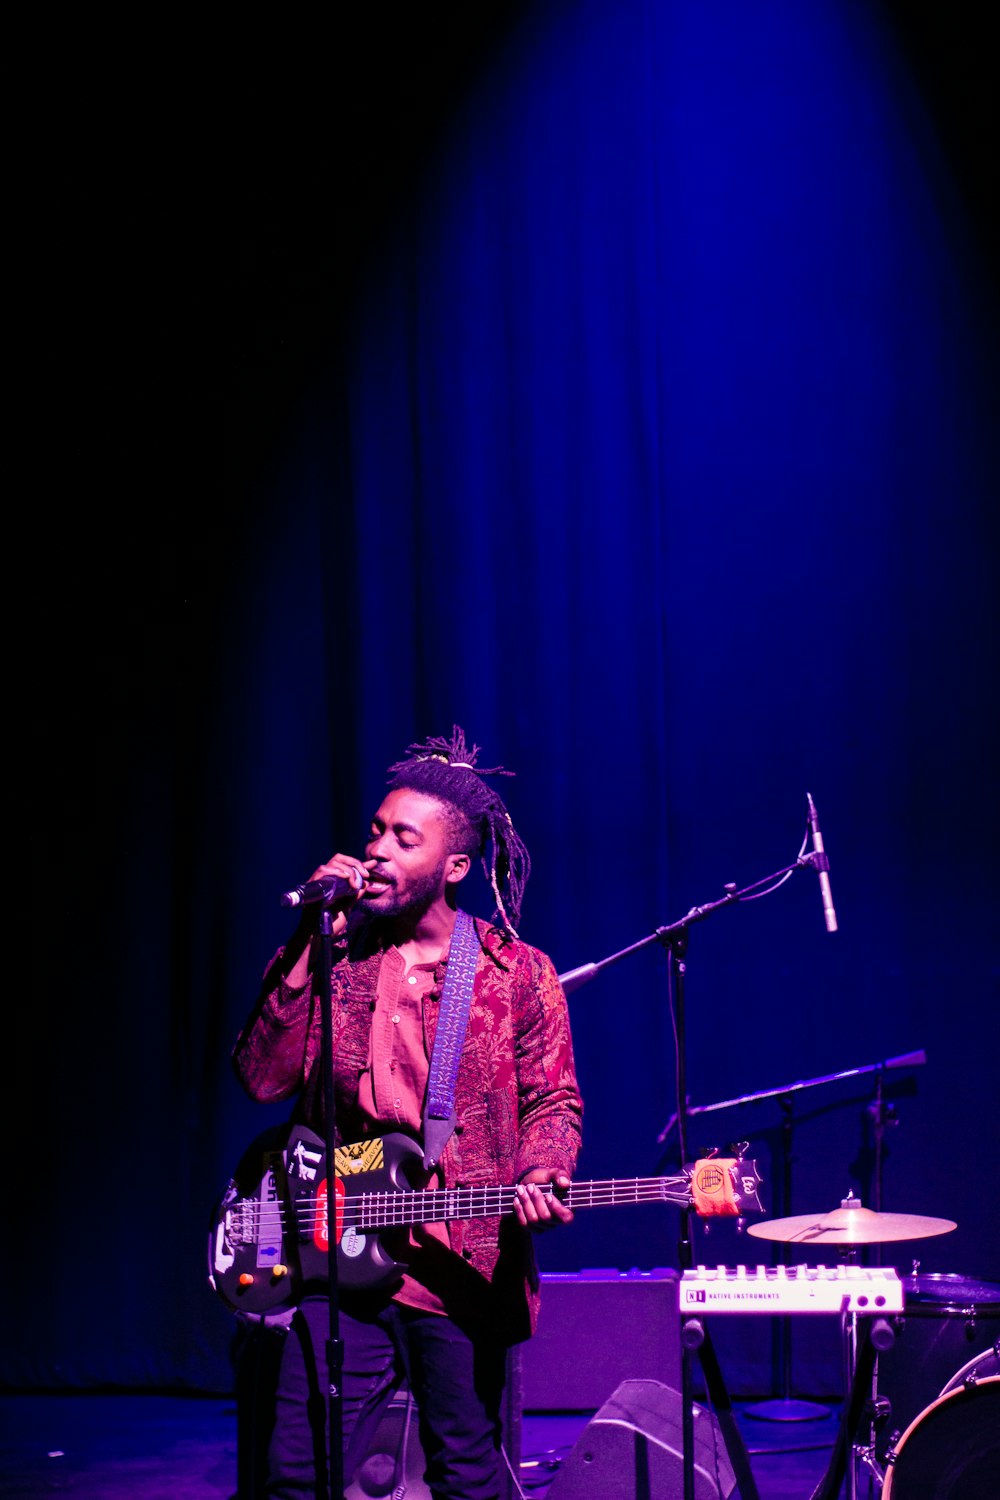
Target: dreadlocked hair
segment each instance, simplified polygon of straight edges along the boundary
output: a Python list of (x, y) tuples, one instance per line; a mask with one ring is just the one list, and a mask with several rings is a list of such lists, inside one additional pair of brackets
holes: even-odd
[(477, 768), (479, 745), (468, 745), (462, 728), (454, 724), (452, 738), (432, 737), (422, 744), (410, 744), (407, 757), (388, 767), (390, 788), (403, 788), (421, 792), (442, 802), (448, 814), (448, 824), (458, 852), (480, 857), (496, 903), (494, 916), (511, 936), (516, 938), (524, 892), (531, 869), (529, 852), (514, 828), (510, 815), (496, 790), (480, 779), (487, 776), (514, 775), (502, 767)]

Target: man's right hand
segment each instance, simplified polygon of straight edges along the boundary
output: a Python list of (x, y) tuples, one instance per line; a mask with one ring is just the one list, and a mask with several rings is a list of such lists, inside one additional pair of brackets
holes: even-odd
[(335, 938), (341, 937), (346, 929), (349, 913), (364, 889), (369, 875), (369, 870), (359, 859), (338, 853), (328, 861), (320, 865), (309, 878), (312, 882), (328, 877), (349, 881), (354, 895), (343, 895), (324, 904), (333, 911), (332, 933)]
[[(348, 915), (367, 883), (369, 869), (357, 858), (338, 853), (315, 869), (309, 879), (313, 881), (329, 876), (349, 882), (355, 894), (337, 897), (335, 901), (326, 903), (332, 910), (331, 934), (336, 941), (342, 938), (348, 924)], [(311, 904), (303, 907), (299, 926), (285, 948), (283, 966), (286, 983), (294, 988), (301, 988), (309, 981), (311, 944), (316, 929), (316, 912), (324, 907)]]

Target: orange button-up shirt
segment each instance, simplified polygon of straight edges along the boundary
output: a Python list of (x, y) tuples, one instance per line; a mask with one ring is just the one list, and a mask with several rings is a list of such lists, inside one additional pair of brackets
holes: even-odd
[[(371, 1031), (371, 1043), (368, 1066), (359, 1080), (359, 1108), (383, 1125), (396, 1124), (419, 1137), (430, 1064), (425, 1042), (422, 1004), (433, 986), (435, 963), (407, 966), (398, 948), (390, 947), (382, 954)], [(444, 1312), (441, 1298), (407, 1272), (394, 1299), (428, 1311)], [(417, 1252), (429, 1237), (449, 1247), (450, 1239), (447, 1222), (433, 1222), (410, 1230), (410, 1252)], [(441, 1186), (441, 1178), (438, 1172), (428, 1185)]]

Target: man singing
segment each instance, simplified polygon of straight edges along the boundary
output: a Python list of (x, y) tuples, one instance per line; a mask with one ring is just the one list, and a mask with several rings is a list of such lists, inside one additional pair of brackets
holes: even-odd
[[(530, 1337), (538, 1317), (539, 1283), (531, 1235), (573, 1218), (559, 1193), (568, 1187), (580, 1148), (582, 1115), (565, 997), (550, 958), (516, 936), (531, 861), (490, 778), (508, 772), (476, 768), (478, 751), (456, 726), (451, 739), (433, 738), (390, 767), (387, 794), (373, 817), (363, 859), (337, 853), (313, 872), (312, 881), (333, 877), (331, 995), (337, 1144), (363, 1142), (390, 1132), (406, 1132), (437, 1162), (426, 1186), (517, 1185), (513, 1213), (413, 1226), (393, 1248), (400, 1274), (385, 1288), (338, 1288), (345, 1485), (365, 1455), (387, 1395), (405, 1378), (417, 1402), (428, 1486), (436, 1500), (497, 1500), (500, 1494), (501, 1406), (509, 1346)], [(307, 904), (296, 933), (268, 965), (260, 998), (234, 1049), (235, 1070), (251, 1097), (266, 1102), (295, 1097), (294, 1118), (323, 1136), (321, 981), (320, 904)], [(326, 1496), (325, 1406), (329, 1300), (311, 1295), (300, 1304), (282, 1346), (266, 1493), (270, 1497)], [(496, 901), (492, 923), (469, 917), (457, 906), (460, 886), (478, 856)], [(428, 1083), (453, 1101), (452, 1130), (428, 1109)], [(442, 1037), (456, 1037), (449, 1074), (447, 1047), (434, 1047), (443, 1011)]]

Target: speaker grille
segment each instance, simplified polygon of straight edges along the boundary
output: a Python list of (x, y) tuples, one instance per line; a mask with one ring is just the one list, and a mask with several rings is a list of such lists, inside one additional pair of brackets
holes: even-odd
[[(682, 1399), (678, 1391), (652, 1380), (630, 1380), (622, 1383), (587, 1425), (550, 1486), (547, 1500), (684, 1500)], [(718, 1421), (705, 1407), (693, 1406), (693, 1447), (694, 1500), (729, 1500), (737, 1485)]]
[(368, 1452), (357, 1468), (345, 1492), (345, 1500), (386, 1500), (398, 1487), (404, 1487), (407, 1500), (433, 1500), (423, 1478), (425, 1460), (418, 1433), (416, 1409), (404, 1393), (397, 1393), (387, 1407), (369, 1446)]
[(541, 1276), (541, 1312), (536, 1336), (522, 1346), (522, 1405), (525, 1412), (560, 1411), (594, 1412), (625, 1379), (653, 1379), (680, 1388), (680, 1347), (677, 1270), (660, 1268), (649, 1271), (586, 1270), (576, 1273), (546, 1273)]
[[(383, 1413), (365, 1456), (357, 1467), (345, 1492), (345, 1500), (388, 1500), (398, 1487), (405, 1485), (405, 1500), (433, 1500), (424, 1479), (425, 1457), (419, 1436), (417, 1410), (405, 1383), (396, 1390)], [(505, 1395), (501, 1416), (503, 1445), (514, 1474), (519, 1474), (521, 1454), (520, 1348), (513, 1348), (508, 1355)], [(519, 1490), (506, 1465), (501, 1461), (500, 1500), (517, 1500)]]

